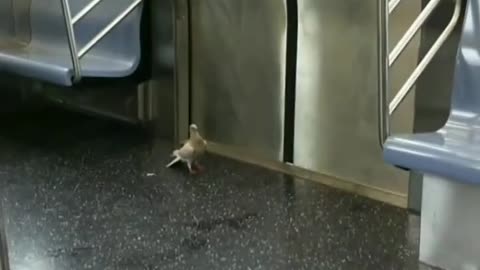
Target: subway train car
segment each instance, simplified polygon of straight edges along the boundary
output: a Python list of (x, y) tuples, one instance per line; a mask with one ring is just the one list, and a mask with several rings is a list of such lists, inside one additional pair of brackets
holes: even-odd
[(480, 138), (480, 72), (480, 0), (41, 0), (0, 0), (0, 270), (129, 269), (413, 269), (480, 270), (480, 209)]

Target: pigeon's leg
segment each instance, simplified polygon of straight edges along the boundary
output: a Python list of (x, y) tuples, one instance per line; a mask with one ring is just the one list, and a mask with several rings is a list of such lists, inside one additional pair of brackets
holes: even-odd
[(195, 168), (199, 171), (203, 171), (201, 172), (205, 171), (205, 167), (201, 165), (198, 161), (194, 161), (194, 164)]
[(197, 173), (192, 167), (192, 162), (190, 161), (188, 161), (187, 164), (190, 174), (192, 174), (192, 175)]

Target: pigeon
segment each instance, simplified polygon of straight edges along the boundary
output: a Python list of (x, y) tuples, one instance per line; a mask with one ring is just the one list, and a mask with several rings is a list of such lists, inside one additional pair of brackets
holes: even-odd
[[(198, 158), (204, 154), (206, 147), (207, 143), (205, 139), (203, 139), (198, 130), (197, 125), (191, 123), (190, 128), (190, 136), (188, 140), (184, 144), (181, 148), (174, 150), (171, 155), (174, 159), (169, 163), (165, 166), (168, 168), (180, 161), (187, 163), (188, 169), (191, 174), (195, 174), (199, 170), (203, 170), (203, 168), (198, 162)], [(196, 167), (195, 169), (192, 167)]]

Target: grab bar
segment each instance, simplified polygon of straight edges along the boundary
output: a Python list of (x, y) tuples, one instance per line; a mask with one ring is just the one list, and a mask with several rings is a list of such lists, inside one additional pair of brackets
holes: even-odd
[(377, 5), (378, 17), (377, 26), (377, 38), (378, 68), (377, 72), (378, 76), (378, 133), (380, 145), (382, 148), (386, 140), (390, 134), (390, 117), (396, 110), (403, 101), (427, 66), (438, 52), (441, 47), (452, 33), (459, 19), (461, 11), (461, 0), (455, 0), (455, 5), (452, 17), (448, 24), (420, 62), (404, 83), (391, 102), (388, 102), (389, 94), (389, 69), (399, 57), (414, 36), (438, 6), (441, 0), (431, 0), (415, 20), (395, 46), (393, 50), (389, 54), (389, 46), (388, 42), (389, 36), (388, 26), (390, 13), (398, 6), (400, 0), (392, 0), (387, 4), (387, 0), (378, 0)]
[(133, 2), (123, 11), (87, 43), (84, 47), (79, 50), (78, 51), (74, 29), (74, 25), (96, 7), (102, 0), (93, 0), (78, 12), (76, 16), (72, 18), (71, 11), (69, 5), (69, 0), (61, 0), (63, 14), (67, 31), (68, 42), (73, 68), (73, 82), (77, 82), (81, 80), (82, 75), (80, 61), (85, 54), (87, 53), (100, 41), (116, 26), (132, 12), (143, 0), (136, 0)]
[(102, 0), (93, 0), (82, 9), (72, 20), (72, 24), (75, 24), (91, 11), (91, 10), (99, 4)]
[(398, 6), (401, 1), (402, 0), (390, 0), (389, 3), (389, 7), (388, 5), (389, 11), (390, 15)]

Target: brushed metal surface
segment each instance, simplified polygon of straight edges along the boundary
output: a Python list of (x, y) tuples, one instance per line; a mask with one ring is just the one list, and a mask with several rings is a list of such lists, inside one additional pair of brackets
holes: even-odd
[(31, 9), (31, 0), (16, 0), (12, 1), (13, 7), (13, 11), (14, 29), (16, 41), (21, 43), (26, 44), (30, 43), (31, 39), (31, 21), (30, 17)]
[(0, 1), (0, 25), (3, 27), (0, 27), (0, 36), (2, 40), (9, 39), (13, 39), (15, 34), (14, 18), (13, 5), (13, 1), (9, 1), (3, 0), (5, 1)]
[(5, 217), (3, 211), (3, 205), (2, 201), (4, 197), (0, 196), (0, 270), (8, 270), (10, 269), (9, 264), (9, 256), (7, 244), (5, 225)]
[(480, 197), (480, 189), (478, 185), (468, 185), (455, 181), (455, 179), (446, 179), (431, 175), (425, 175), (423, 189), (420, 241), (420, 260), (425, 263), (448, 270), (475, 270), (480, 269), (480, 235), (478, 232), (478, 225), (480, 222), (480, 208), (478, 208)]
[[(359, 0), (319, 1), (315, 0), (299, 0), (299, 30), (295, 124), (294, 165), (350, 181), (407, 195), (408, 187), (408, 174), (385, 164), (377, 140), (377, 118), (376, 103), (377, 99), (376, 50), (376, 2)], [(418, 57), (419, 39), (417, 34), (391, 70), (391, 92), (392, 96), (416, 65)], [(421, 3), (416, 1), (403, 1), (390, 18), (391, 45), (395, 44), (421, 10)], [(392, 120), (392, 132), (411, 131), (413, 123), (413, 99), (414, 95), (409, 95)]]
[(174, 46), (176, 58), (175, 65), (175, 93), (174, 97), (175, 103), (175, 116), (174, 139), (175, 143), (185, 140), (189, 137), (190, 111), (190, 104), (191, 66), (191, 56), (190, 51), (191, 47), (190, 42), (191, 31), (190, 4), (190, 0), (175, 0), (175, 41)]
[(149, 115), (147, 118), (152, 125), (151, 127), (157, 137), (170, 140), (174, 138), (176, 121), (175, 117), (176, 103), (176, 96), (175, 89), (179, 87), (175, 79), (176, 74), (175, 70), (182, 61), (178, 60), (177, 52), (181, 51), (178, 47), (178, 40), (180, 35), (177, 34), (176, 29), (180, 23), (178, 15), (180, 11), (179, 4), (187, 0), (167, 0), (165, 1), (151, 1), (150, 5), (151, 11), (151, 34), (152, 53), (150, 57), (152, 58), (152, 76), (150, 80), (146, 82), (144, 99), (145, 108)]
[(203, 0), (201, 1), (191, 1), (192, 84), (191, 88), (192, 104), (192, 119), (208, 140), (243, 148), (260, 157), (282, 160), (283, 151), (284, 103), (286, 43), (286, 0)]
[(31, 29), (30, 14), (31, 0), (0, 0), (0, 39), (2, 43), (1, 46), (7, 46), (13, 44), (22, 44), (27, 45), (31, 40)]

